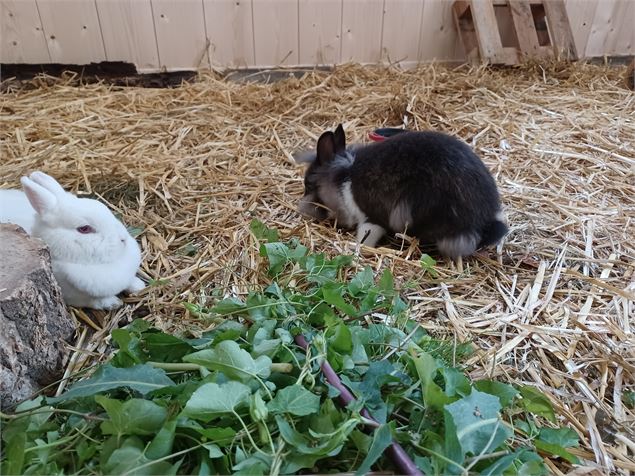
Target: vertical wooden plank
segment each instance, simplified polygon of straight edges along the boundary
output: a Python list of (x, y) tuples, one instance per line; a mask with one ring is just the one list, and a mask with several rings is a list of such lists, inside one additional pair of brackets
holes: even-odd
[(134, 63), (140, 73), (156, 71), (160, 68), (150, 0), (96, 0), (97, 9), (99, 17), (106, 55), (108, 61), (124, 61)]
[(585, 57), (589, 35), (590, 34), (599, 0), (567, 0), (565, 6), (573, 34), (577, 52), (580, 58)]
[(472, 64), (477, 64), (480, 60), (478, 45), (478, 41), (474, 24), (471, 14), (470, 5), (468, 1), (464, 0), (458, 0), (453, 3), (453, 15), (454, 23), (459, 39), (462, 43), (467, 61)]
[(479, 43), (479, 47), (482, 57), (486, 59), (494, 59), (498, 57), (502, 48), (502, 43), (497, 24), (494, 8), (487, 0), (472, 0), (472, 13)]
[(0, 63), (26, 63), (37, 64), (50, 62), (50, 57), (37, 7), (35, 0), (1, 0), (0, 5)]
[(631, 1), (627, 1), (623, 10), (624, 14), (620, 17), (618, 17), (619, 25), (615, 31), (615, 43), (611, 51), (612, 55), (620, 56), (625, 55), (631, 56), (635, 55), (635, 30), (634, 26), (635, 22), (635, 2)]
[(377, 63), (381, 61), (381, 47), (384, 0), (372, 0), (356, 1), (344, 0), (342, 11), (342, 51), (341, 58), (343, 62), (353, 61), (363, 63)]
[(299, 64), (298, 13), (298, 0), (253, 0), (253, 12), (255, 55), (256, 64), (260, 67), (270, 67), (284, 65), (295, 65)]
[(170, 71), (189, 70), (209, 66), (209, 60), (205, 27), (204, 10), (202, 0), (151, 0), (153, 18), (156, 34), (159, 58), (162, 70)]
[(233, 68), (242, 67), (255, 67), (252, 7), (251, 0), (204, 0), (205, 19), (207, 33), (210, 40), (210, 58), (212, 66)]
[(80, 0), (36, 0), (52, 63), (85, 64), (93, 62), (100, 62), (106, 60), (105, 51), (96, 7), (94, 1)]
[(590, 34), (588, 40), (585, 54), (589, 57), (608, 55), (634, 55), (635, 31), (633, 27), (635, 15), (635, 2), (628, 0), (603, 0), (601, 3), (601, 8), (597, 8)]
[(510, 10), (518, 41), (521, 51), (532, 56), (538, 56), (540, 52), (540, 47), (536, 30), (529, 2), (524, 0), (510, 0)]
[(299, 65), (325, 65), (339, 63), (341, 57), (342, 5), (342, 0), (299, 0)]
[(457, 32), (453, 25), (452, 1), (440, 0), (424, 0), (421, 29), (421, 34), (419, 40), (419, 60), (424, 62), (436, 60), (443, 61), (456, 61), (465, 59), (459, 37)]
[(564, 2), (564, 0), (552, 0), (544, 3), (544, 6), (548, 27), (554, 50), (558, 53), (569, 59), (578, 59), (575, 43)]
[(420, 0), (386, 0), (384, 7), (384, 12), (382, 46), (382, 56), (384, 61), (393, 62), (398, 62), (411, 65), (415, 65), (418, 61), (419, 49), (418, 41), (420, 34), (424, 2)]

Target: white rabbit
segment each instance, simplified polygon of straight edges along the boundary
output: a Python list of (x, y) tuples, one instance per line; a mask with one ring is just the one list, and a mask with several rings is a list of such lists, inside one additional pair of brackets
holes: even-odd
[(0, 190), (0, 221), (17, 224), (30, 234), (43, 240), (49, 248), (53, 271), (66, 303), (72, 306), (99, 309), (113, 309), (121, 306), (122, 302), (116, 295), (123, 291), (133, 293), (142, 290), (146, 285), (136, 276), (141, 260), (140, 247), (123, 225), (104, 204), (96, 200), (78, 197), (65, 191), (55, 179), (38, 171), (21, 179), (24, 192), (16, 190)]

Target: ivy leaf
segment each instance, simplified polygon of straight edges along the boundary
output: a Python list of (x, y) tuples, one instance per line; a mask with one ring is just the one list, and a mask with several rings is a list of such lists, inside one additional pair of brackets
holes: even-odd
[(414, 355), (414, 349), (411, 353), (414, 364), (421, 383), (423, 398), (426, 405), (442, 411), (444, 405), (451, 400), (433, 380), (438, 368), (436, 361), (431, 355), (425, 352), (421, 352), (418, 356)]
[(183, 361), (201, 365), (211, 370), (217, 370), (223, 372), (227, 377), (237, 379), (244, 383), (256, 377), (265, 378), (269, 377), (272, 360), (268, 357), (263, 355), (254, 360), (252, 356), (238, 345), (235, 341), (226, 340), (221, 342), (213, 349), (207, 349), (190, 354), (184, 357)]
[(344, 322), (339, 322), (335, 328), (334, 334), (329, 340), (330, 345), (335, 351), (346, 354), (350, 353), (353, 347), (352, 337), (351, 332), (348, 326)]
[(438, 273), (434, 268), (437, 264), (435, 260), (427, 254), (423, 254), (421, 257), (420, 262), (422, 268), (425, 272), (429, 273), (431, 277), (435, 279), (438, 277)]
[(219, 446), (228, 446), (232, 442), (235, 435), (236, 435), (236, 431), (232, 428), (222, 427), (205, 428), (200, 426), (194, 428), (201, 436), (205, 437), (209, 441), (214, 443)]
[(579, 459), (564, 448), (579, 446), (579, 439), (576, 432), (569, 428), (561, 428), (557, 429), (545, 428), (541, 428), (538, 437), (534, 442), (536, 448), (540, 450), (562, 458), (571, 463), (575, 464), (579, 464)]
[(130, 367), (142, 363), (147, 360), (140, 346), (140, 339), (132, 332), (128, 329), (124, 328), (125, 329), (114, 329), (111, 335), (112, 339), (117, 345), (119, 349), (113, 361), (120, 367)]
[(324, 285), (321, 289), (324, 301), (351, 317), (355, 317), (357, 314), (355, 307), (347, 303), (344, 299), (342, 295), (342, 286), (338, 284), (336, 285), (332, 285), (328, 284)]
[(215, 306), (210, 309), (210, 312), (216, 313), (222, 316), (235, 315), (243, 313), (247, 308), (246, 304), (239, 299), (233, 297), (231, 298), (226, 298), (217, 303)]
[(144, 336), (145, 346), (151, 360), (161, 362), (179, 362), (184, 355), (191, 353), (194, 349), (191, 345), (176, 337), (161, 332), (159, 333), (150, 333)]
[(201, 386), (192, 396), (188, 401), (183, 411), (184, 415), (203, 421), (208, 421), (216, 417), (224, 414), (233, 413), (237, 408), (247, 404), (252, 391), (249, 387), (239, 382), (231, 381), (221, 385), (214, 383), (208, 383)]
[(357, 469), (356, 476), (361, 476), (368, 473), (373, 465), (382, 455), (384, 451), (392, 442), (392, 436), (390, 426), (386, 424), (381, 424), (374, 432), (372, 442), (368, 452), (365, 458)]
[(285, 265), (289, 262), (298, 260), (306, 255), (308, 249), (299, 243), (292, 243), (291, 246), (278, 242), (273, 242), (271, 243), (265, 243), (260, 246), (260, 255), (268, 258), (269, 264), (269, 274), (272, 276), (278, 275), (283, 269)]
[(534, 441), (534, 444), (537, 449), (545, 452), (555, 456), (558, 456), (573, 464), (579, 464), (579, 459), (574, 455), (567, 451), (566, 449), (559, 445), (545, 442), (545, 441), (539, 439)]
[(177, 422), (176, 418), (167, 421), (151, 441), (146, 451), (146, 455), (149, 459), (153, 460), (165, 457), (171, 453), (174, 441)]
[(250, 224), (250, 230), (259, 241), (278, 242), (279, 240), (279, 235), (276, 229), (269, 228), (262, 222), (256, 219), (253, 219)]
[(137, 399), (131, 399), (123, 402), (100, 395), (96, 395), (94, 400), (105, 409), (110, 419), (102, 422), (101, 427), (103, 433), (107, 435), (146, 435), (155, 434), (161, 428), (167, 417), (167, 413), (166, 409), (149, 400)]
[(484, 476), (497, 476), (507, 474), (506, 471), (514, 466), (518, 467), (529, 462), (537, 463), (543, 467), (541, 469), (534, 467), (534, 472), (523, 472), (516, 470), (511, 474), (525, 475), (533, 474), (539, 475), (542, 474), (546, 474), (544, 466), (542, 463), (542, 458), (535, 453), (525, 448), (519, 448), (513, 452), (503, 456), (481, 471), (480, 474)]
[(272, 357), (278, 350), (282, 341), (279, 338), (273, 339), (270, 338), (270, 333), (265, 328), (261, 328), (256, 331), (252, 342), (253, 350), (252, 354), (257, 356), (262, 355), (266, 355)]
[(579, 438), (577, 433), (573, 430), (569, 428), (560, 428), (556, 429), (548, 428), (541, 428), (537, 437), (545, 442), (561, 446), (565, 448), (572, 447), (579, 447)]
[(555, 414), (551, 403), (547, 397), (538, 390), (530, 386), (521, 386), (519, 390), (522, 397), (520, 404), (528, 411), (544, 417), (555, 424), (556, 421)]
[(497, 396), (499, 399), (503, 408), (508, 407), (519, 392), (513, 386), (492, 380), (481, 380), (475, 382), (473, 384), (476, 389), (482, 392)]
[(456, 438), (464, 455), (468, 454), (477, 455), (488, 452), (492, 452), (502, 444), (506, 439), (512, 435), (512, 430), (500, 419), (499, 414), (501, 407), (498, 397), (474, 390), (470, 395), (445, 406), (444, 411), (446, 422), (451, 421), (451, 427), (456, 430)]
[(361, 383), (347, 382), (347, 386), (353, 388), (362, 398), (366, 407), (373, 417), (381, 423), (386, 422), (388, 409), (386, 403), (383, 401), (381, 393), (382, 386), (388, 383), (394, 383), (401, 382), (403, 377), (404, 381), (410, 380), (407, 376), (403, 375), (399, 376), (395, 375), (396, 370), (393, 364), (385, 360), (371, 361)]
[(275, 414), (286, 413), (292, 414), (298, 416), (304, 416), (319, 412), (320, 397), (301, 386), (296, 384), (284, 388), (277, 393), (274, 399), (267, 404), (269, 411)]
[(172, 465), (164, 461), (151, 462), (145, 455), (143, 442), (137, 436), (131, 436), (122, 443), (121, 447), (114, 450), (110, 456), (102, 469), (104, 474), (125, 474), (146, 475), (159, 474), (166, 475), (175, 474), (179, 464)]
[(380, 278), (377, 286), (379, 291), (385, 296), (390, 296), (394, 295), (395, 291), (394, 286), (394, 279), (390, 269), (386, 268), (382, 274)]
[(471, 391), (471, 387), (469, 379), (460, 371), (454, 368), (444, 368), (440, 371), (444, 379), (445, 385), (445, 394), (449, 397), (454, 397), (459, 396), (463, 397), (469, 395)]
[(252, 395), (250, 402), (250, 415), (254, 421), (259, 422), (263, 422), (267, 420), (268, 414), (268, 408), (265, 403), (261, 396), (259, 390)]
[(75, 384), (66, 392), (60, 396), (46, 400), (50, 402), (59, 402), (74, 398), (91, 396), (109, 390), (120, 388), (129, 388), (145, 395), (152, 391), (166, 387), (176, 386), (171, 379), (167, 377), (164, 371), (146, 364), (125, 368), (118, 368), (107, 364), (98, 368), (96, 372), (88, 379), (80, 381)]
[(207, 443), (203, 444), (203, 446), (208, 452), (208, 456), (212, 459), (219, 458), (224, 456), (223, 452), (220, 449), (218, 445), (211, 443)]
[(367, 291), (373, 286), (374, 282), (374, 278), (372, 270), (370, 266), (366, 266), (363, 270), (355, 275), (348, 285), (348, 290), (351, 295), (357, 297), (362, 293)]
[(335, 433), (321, 437), (316, 437), (310, 438), (303, 434), (293, 429), (287, 421), (281, 415), (276, 415), (276, 421), (280, 434), (285, 441), (295, 448), (295, 450), (303, 454), (310, 455), (333, 456), (339, 453), (348, 434), (355, 428), (357, 421), (352, 419), (347, 421), (342, 425), (338, 429)]

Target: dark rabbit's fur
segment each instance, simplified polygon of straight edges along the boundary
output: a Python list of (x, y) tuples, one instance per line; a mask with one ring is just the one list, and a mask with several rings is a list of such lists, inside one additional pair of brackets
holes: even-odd
[(441, 253), (452, 258), (470, 255), (478, 248), (495, 244), (507, 233), (507, 227), (502, 220), (500, 200), (495, 181), (483, 163), (467, 144), (451, 136), (437, 132), (406, 132), (377, 143), (346, 148), (343, 128), (340, 124), (334, 133), (327, 131), (319, 138), (316, 153), (303, 157), (310, 163), (305, 175), (305, 194), (300, 204), (300, 211), (317, 219), (335, 218), (340, 226), (358, 229), (358, 240), (374, 246), (385, 231), (404, 232), (418, 238), (424, 243), (436, 244)]

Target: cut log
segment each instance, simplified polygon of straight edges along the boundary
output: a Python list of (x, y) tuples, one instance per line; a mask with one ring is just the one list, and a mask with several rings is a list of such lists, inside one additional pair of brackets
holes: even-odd
[(18, 225), (0, 224), (0, 407), (6, 408), (24, 399), (60, 378), (63, 373), (65, 361), (68, 353), (64, 341), (72, 336), (75, 326), (64, 304), (61, 292), (52, 272), (49, 251), (41, 240), (28, 236)]

